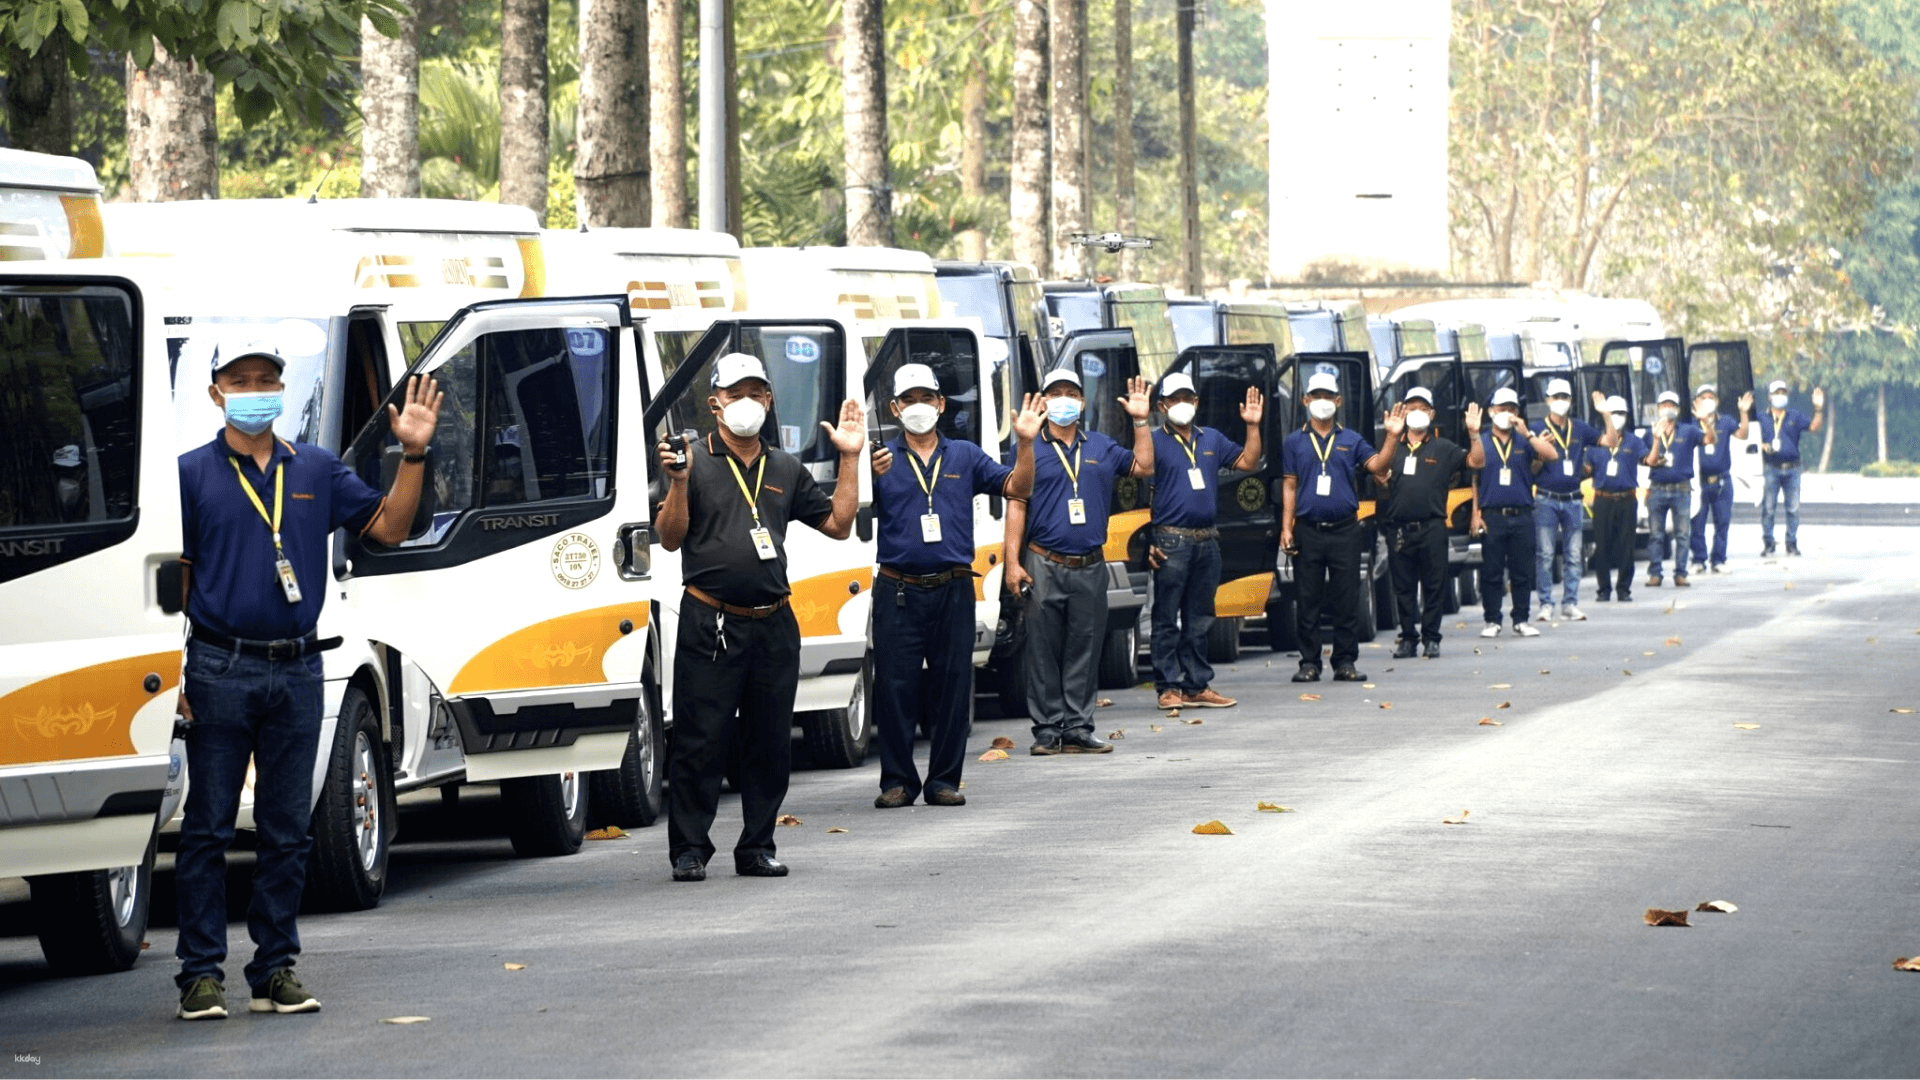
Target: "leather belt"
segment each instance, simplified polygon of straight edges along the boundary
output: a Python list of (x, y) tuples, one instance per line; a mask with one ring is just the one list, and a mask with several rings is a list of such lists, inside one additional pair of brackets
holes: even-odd
[(1769, 467), (1785, 469), (1790, 470), (1799, 468), (1801, 463), (1799, 459), (1788, 459), (1786, 460), (1767, 460), (1763, 463)]
[(1428, 518), (1404, 520), (1393, 520), (1386, 523), (1388, 527), (1400, 529), (1418, 529), (1429, 525), (1443, 523), (1445, 519), (1441, 517), (1428, 517)]
[(1482, 515), (1491, 514), (1497, 514), (1503, 516), (1516, 516), (1529, 515), (1533, 513), (1533, 506), (1503, 506), (1501, 507), (1482, 507)]
[(1665, 491), (1690, 491), (1692, 487), (1691, 481), (1682, 481), (1678, 482), (1650, 483), (1650, 490)]
[(1068, 568), (1084, 568), (1105, 562), (1104, 552), (1098, 550), (1080, 555), (1066, 555), (1053, 552), (1034, 544), (1027, 545), (1031, 551), (1052, 562)]
[(1156, 524), (1153, 527), (1156, 532), (1165, 532), (1188, 539), (1198, 541), (1218, 540), (1220, 534), (1216, 527), (1198, 528), (1190, 528)]
[(1341, 518), (1332, 520), (1323, 520), (1307, 518), (1296, 518), (1296, 524), (1305, 525), (1324, 530), (1330, 530), (1344, 527), (1354, 523), (1357, 519), (1356, 515), (1348, 515)]
[(752, 619), (764, 619), (772, 616), (788, 606), (790, 602), (790, 596), (783, 596), (771, 605), (752, 607), (739, 606), (725, 603), (695, 587), (689, 585), (684, 587), (687, 594), (704, 605), (733, 616)]
[(885, 566), (880, 566), (877, 572), (880, 577), (901, 582), (909, 585), (929, 588), (947, 585), (957, 578), (970, 578), (974, 575), (970, 567), (954, 567), (933, 574), (923, 575), (910, 574)]
[(344, 639), (338, 636), (322, 639), (311, 633), (299, 639), (258, 640), (230, 637), (195, 626), (192, 633), (192, 639), (214, 648), (270, 659), (293, 659), (339, 647)]
[(1582, 497), (1579, 492), (1555, 492), (1542, 489), (1536, 491), (1536, 497), (1557, 501), (1579, 501)]
[(1594, 494), (1596, 498), (1607, 499), (1615, 499), (1630, 498), (1634, 497), (1636, 493), (1632, 491), (1595, 490)]

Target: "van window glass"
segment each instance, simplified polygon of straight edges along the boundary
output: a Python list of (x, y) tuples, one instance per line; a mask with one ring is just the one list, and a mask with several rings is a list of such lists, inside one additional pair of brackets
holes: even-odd
[(1140, 374), (1156, 383), (1170, 366), (1177, 352), (1164, 297), (1152, 299), (1119, 301), (1114, 304), (1114, 326), (1133, 329)]
[(0, 290), (0, 528), (107, 522), (132, 517), (137, 495), (138, 408), (137, 359), (131, 299), (114, 287), (67, 287), (55, 294), (26, 288)]
[[(327, 354), (330, 342), (326, 319), (247, 315), (243, 316), (170, 316), (167, 320), (167, 350), (176, 394), (204, 394), (216, 360), (252, 349), (272, 349), (288, 363), (282, 374), (284, 411), (274, 424), (275, 435), (285, 440), (321, 444)], [(178, 433), (181, 451), (208, 440), (212, 432), (188, 431)]]
[(981, 321), (984, 335), (1005, 338), (1011, 335), (997, 275), (990, 271), (976, 273), (941, 274), (937, 281), (943, 304), (943, 312), (949, 315), (976, 318)]
[(1219, 344), (1214, 305), (1210, 303), (1186, 303), (1169, 305), (1169, 315), (1173, 324), (1176, 347), (1182, 351), (1192, 347)]
[(445, 321), (425, 321), (421, 322), (404, 322), (397, 324), (402, 347), (404, 362), (410, 367), (424, 351), (426, 347), (445, 325)]

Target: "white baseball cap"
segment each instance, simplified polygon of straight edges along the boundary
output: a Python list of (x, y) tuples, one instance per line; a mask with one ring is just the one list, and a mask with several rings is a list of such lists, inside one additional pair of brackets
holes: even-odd
[(1610, 413), (1625, 413), (1629, 411), (1626, 401), (1622, 396), (1616, 395), (1607, 398), (1603, 406), (1604, 410)]
[(1776, 391), (1783, 391), (1788, 389), (1788, 384), (1783, 380), (1776, 379), (1768, 384), (1768, 389), (1769, 393)]
[(1053, 371), (1044, 376), (1041, 383), (1041, 388), (1043, 392), (1058, 383), (1064, 382), (1072, 384), (1076, 388), (1084, 387), (1080, 377), (1073, 369), (1061, 368)]
[(1160, 388), (1161, 395), (1169, 397), (1180, 391), (1185, 391), (1197, 393), (1197, 389), (1191, 377), (1183, 372), (1176, 372), (1168, 375), (1163, 379)]
[(897, 398), (914, 389), (927, 389), (939, 394), (941, 390), (938, 378), (927, 364), (905, 364), (897, 370), (893, 382), (893, 395)]
[(1554, 378), (1547, 385), (1547, 397), (1564, 396), (1572, 396), (1572, 387), (1568, 380), (1560, 378)]
[(1496, 406), (1509, 404), (1518, 405), (1519, 399), (1516, 391), (1510, 387), (1502, 387), (1495, 390), (1490, 404)]
[(216, 376), (225, 368), (244, 359), (255, 358), (265, 359), (272, 363), (278, 372), (284, 372), (287, 363), (275, 346), (265, 341), (251, 341), (216, 344), (212, 354), (210, 375)]
[(1694, 395), (1695, 399), (1710, 394), (1717, 395), (1717, 389), (1714, 384), (1708, 383), (1701, 386), (1696, 389)]
[(710, 385), (715, 389), (731, 387), (746, 379), (753, 378), (769, 383), (764, 365), (759, 358), (743, 353), (736, 352), (724, 355), (715, 363)]
[(1407, 390), (1403, 397), (1403, 402), (1410, 402), (1417, 399), (1425, 401), (1430, 406), (1434, 404), (1434, 399), (1432, 393), (1427, 387), (1417, 386)]
[(1325, 392), (1337, 395), (1340, 393), (1337, 377), (1332, 372), (1317, 372), (1309, 378), (1306, 389), (1306, 393)]
[(1676, 405), (1680, 403), (1680, 397), (1676, 391), (1668, 390), (1660, 393), (1656, 400), (1656, 404), (1661, 404), (1672, 403)]

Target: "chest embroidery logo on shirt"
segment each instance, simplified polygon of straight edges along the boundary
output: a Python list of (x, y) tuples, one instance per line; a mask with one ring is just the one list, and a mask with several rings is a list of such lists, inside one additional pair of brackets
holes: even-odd
[(310, 493), (301, 493), (295, 492), (288, 494), (290, 498), (296, 500), (312, 500), (316, 497)]
[(765, 487), (767, 491), (782, 495), (786, 494), (785, 493), (784, 489), (768, 483)]
[(594, 582), (600, 567), (600, 554), (596, 542), (584, 532), (574, 532), (561, 537), (552, 550), (550, 557), (550, 569), (556, 582), (565, 588), (575, 590), (584, 588)]

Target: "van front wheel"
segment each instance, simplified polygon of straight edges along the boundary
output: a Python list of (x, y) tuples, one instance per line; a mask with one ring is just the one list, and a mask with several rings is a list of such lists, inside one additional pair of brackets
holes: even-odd
[(62, 974), (96, 974), (128, 970), (138, 960), (148, 924), (153, 869), (157, 850), (157, 832), (148, 845), (142, 863), (113, 869), (55, 874), (30, 878), (31, 903), (43, 953), (52, 968)]
[(312, 838), (304, 898), (311, 909), (326, 911), (366, 910), (378, 905), (384, 891), (393, 827), (391, 786), (379, 726), (370, 700), (358, 686), (349, 685), (343, 696), (320, 795), (309, 825)]

